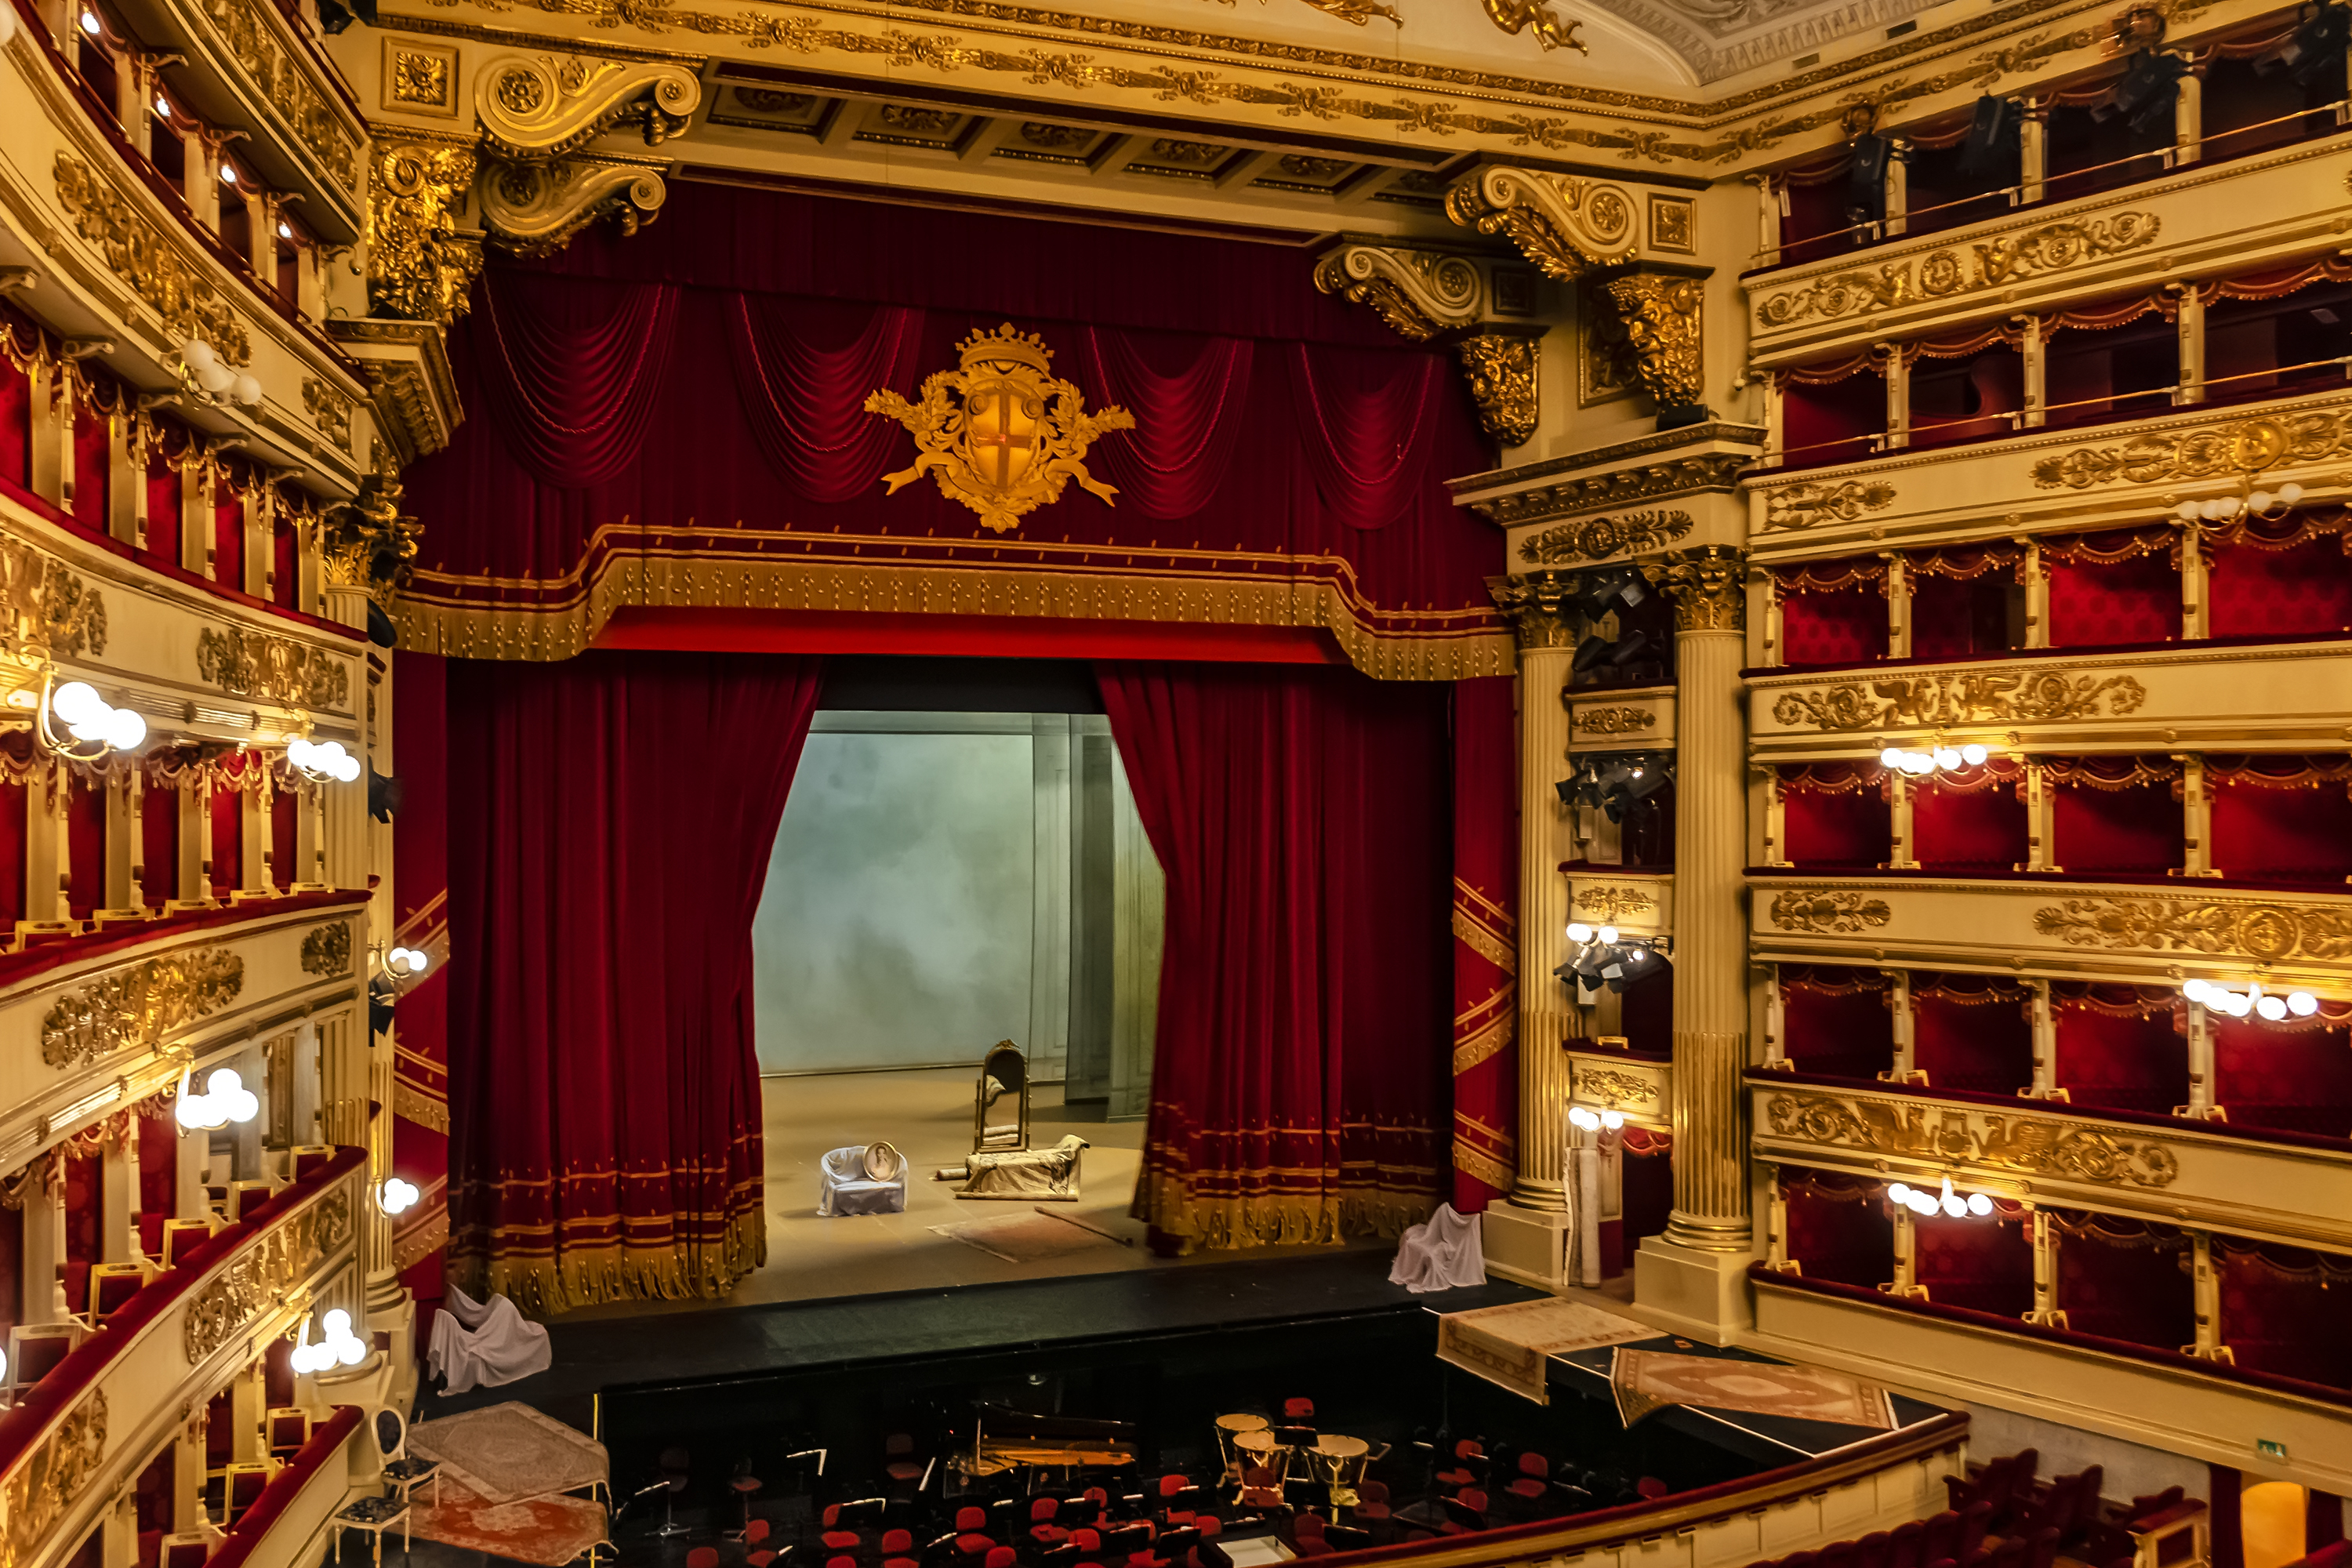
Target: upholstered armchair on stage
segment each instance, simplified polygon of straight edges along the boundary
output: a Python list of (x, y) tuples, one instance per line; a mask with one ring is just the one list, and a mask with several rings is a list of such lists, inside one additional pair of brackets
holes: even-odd
[(822, 1217), (861, 1215), (903, 1213), (907, 1203), (907, 1161), (887, 1142), (865, 1146), (849, 1146), (830, 1152), (823, 1157), (818, 1215)]

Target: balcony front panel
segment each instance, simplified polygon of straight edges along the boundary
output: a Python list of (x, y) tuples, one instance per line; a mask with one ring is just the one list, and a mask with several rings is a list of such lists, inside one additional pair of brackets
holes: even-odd
[(2256, 976), (2268, 990), (2306, 989), (2329, 997), (2352, 996), (2352, 895), (2209, 890), (2189, 881), (2133, 884), (2063, 879), (1780, 876), (1750, 872), (1751, 954), (1759, 961), (1877, 965), (2174, 985), (2192, 976), (2238, 984)]
[(1675, 745), (1675, 697), (1673, 686), (1618, 689), (1570, 689), (1561, 696), (1570, 711), (1569, 753), (1643, 751), (1672, 751)]
[(260, 296), (252, 279), (217, 257), (184, 217), (129, 167), (59, 78), (57, 66), (26, 41), (0, 53), (0, 117), (11, 132), (0, 142), (0, 265), (29, 265), (43, 279), (32, 309), (72, 331), (111, 342), (101, 361), (138, 388), (160, 388), (176, 375), (181, 344), (201, 338), (236, 369), (250, 373), (262, 385), (262, 402), (251, 408), (205, 405), (188, 393), (185, 412), (208, 432), (245, 439), (255, 456), (279, 467), (310, 470), (320, 490), (349, 495), (360, 480), (368, 390), (327, 343), (296, 326)]
[(1649, 938), (1673, 935), (1674, 880), (1672, 872), (1576, 866), (1569, 874), (1570, 919), (1594, 927), (1614, 926), (1625, 936)]
[(2035, 208), (1816, 262), (1762, 272), (1745, 280), (1751, 312), (1750, 362), (1757, 369), (1845, 357), (1874, 343), (1916, 337), (1971, 321), (2054, 310), (2107, 295), (2148, 292), (2168, 280), (2263, 268), (2342, 245), (2342, 155), (2352, 147), (2352, 133), (2341, 133), (2263, 156), (2186, 170), (2145, 184)]
[(2352, 1151), (2220, 1133), (2192, 1121), (2121, 1120), (2046, 1100), (1997, 1102), (1799, 1079), (1759, 1068), (1748, 1083), (1753, 1147), (1758, 1159), (1845, 1173), (1875, 1180), (1913, 1182), (1933, 1190), (1947, 1173), (1958, 1187), (2039, 1204), (2107, 1213), (2283, 1244), (2339, 1251), (2352, 1249)]
[(1976, 742), (1992, 748), (2071, 754), (2170, 751), (2217, 752), (2341, 749), (2352, 737), (2352, 641), (2270, 646), (2199, 646), (2117, 654), (2042, 652), (2019, 658), (1860, 668), (1849, 673), (1762, 673), (1749, 677), (1750, 754), (1760, 763), (1874, 759), (1887, 746), (1916, 748), (1937, 736), (1955, 745)]
[(1614, 1050), (1570, 1048), (1568, 1053), (1570, 1071), (1569, 1100), (1573, 1104), (1619, 1111), (1630, 1123), (1656, 1131), (1671, 1131), (1673, 1109), (1673, 1069), (1671, 1061)]
[(352, 922), (364, 910), (366, 894), (355, 891), (240, 904), (174, 922), (146, 942), (138, 924), (107, 927), (105, 952), (78, 960), (68, 943), (6, 961), (13, 967), (58, 952), (65, 960), (12, 983), (0, 973), (0, 1080), (17, 1087), (0, 1119), (0, 1168), (13, 1169), (38, 1149), (87, 1122), (173, 1086), (185, 1066), (293, 1024), (320, 1007), (347, 1003), (357, 997), (364, 966), (363, 942)]
[(2184, 410), (2159, 417), (2021, 435), (1923, 452), (1905, 451), (1789, 474), (1768, 471), (1746, 480), (1755, 563), (1761, 565), (1893, 548), (2173, 520), (2179, 504), (2300, 483), (2305, 510), (2352, 500), (2352, 393), (2332, 393)]

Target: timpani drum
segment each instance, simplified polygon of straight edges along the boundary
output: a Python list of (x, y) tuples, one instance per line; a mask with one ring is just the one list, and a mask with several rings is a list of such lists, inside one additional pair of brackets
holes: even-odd
[(1266, 1417), (1255, 1414), (1239, 1413), (1217, 1415), (1214, 1422), (1222, 1456), (1229, 1471), (1236, 1465), (1235, 1447), (1237, 1440), (1242, 1435), (1254, 1432), (1265, 1433), (1271, 1425)]

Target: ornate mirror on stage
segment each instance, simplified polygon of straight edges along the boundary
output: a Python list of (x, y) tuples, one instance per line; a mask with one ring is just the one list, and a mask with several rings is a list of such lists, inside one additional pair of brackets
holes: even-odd
[(974, 1152), (1024, 1150), (1029, 1146), (1029, 1087), (1024, 1054), (1009, 1040), (1000, 1041), (984, 1058), (976, 1089)]

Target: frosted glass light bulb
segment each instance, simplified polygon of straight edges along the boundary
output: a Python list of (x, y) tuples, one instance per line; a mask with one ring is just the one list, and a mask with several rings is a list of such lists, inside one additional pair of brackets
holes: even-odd
[(324, 1314), (321, 1320), (322, 1326), (329, 1339), (340, 1338), (349, 1331), (351, 1321), (348, 1312), (341, 1309), (332, 1309)]
[(354, 782), (360, 777), (361, 764), (355, 757), (345, 755), (336, 763), (334, 769), (335, 776), (341, 782), (348, 783)]
[(99, 36), (101, 31), (101, 26), (96, 16), (91, 12), (85, 10), (80, 15), (79, 25), (86, 33), (94, 37)]
[(1940, 747), (1934, 752), (1934, 762), (1938, 768), (1948, 770), (1957, 768), (1962, 764), (1962, 754), (1957, 748)]
[(1603, 925), (1598, 929), (1597, 934), (1600, 942), (1604, 945), (1612, 945), (1617, 942), (1619, 936), (1618, 929), (1611, 925)]
[(2201, 1003), (2205, 1001), (2210, 989), (2208, 984), (2200, 978), (2191, 978), (2184, 983), (2181, 988), (2184, 996), (2189, 1001)]
[(2283, 1020), (2287, 1016), (2288, 1007), (2286, 1001), (2281, 997), (2273, 994), (2260, 997), (2254, 1004), (2254, 1010), (2265, 1020), (2275, 1022)]
[(70, 681), (56, 688), (51, 696), (51, 710), (68, 726), (87, 722), (103, 713), (107, 707), (91, 686), (83, 681)]
[(243, 1089), (241, 1075), (234, 1068), (224, 1068), (215, 1071), (208, 1083), (206, 1091), (208, 1095), (217, 1096), (228, 1091)]
[(1589, 943), (1592, 939), (1594, 933), (1591, 926), (1581, 922), (1571, 922), (1567, 929), (1567, 934), (1570, 940), (1580, 944)]
[(257, 405), (263, 397), (263, 389), (257, 379), (249, 374), (240, 374), (234, 378), (232, 393), (235, 401), (243, 405), (251, 406)]
[(1985, 746), (1976, 743), (1970, 743), (1959, 748), (1962, 760), (1967, 765), (1975, 766), (1983, 764), (1988, 759), (1990, 753)]
[(1896, 1204), (1907, 1205), (1913, 1190), (1907, 1184), (1901, 1183), (1890, 1184), (1886, 1195)]
[(2318, 1000), (2312, 993), (2298, 991), (2288, 994), (2285, 1001), (2289, 1011), (2298, 1016), (2310, 1016), (2318, 1011)]
[(192, 370), (200, 369), (204, 366), (216, 362), (216, 354), (209, 343), (200, 339), (190, 339), (181, 346), (181, 355), (182, 359)]
[(1624, 1119), (1621, 1113), (1613, 1110), (1604, 1110), (1601, 1114), (1601, 1123), (1604, 1131), (1614, 1131), (1622, 1128)]
[(195, 368), (196, 380), (203, 390), (216, 396), (226, 393), (236, 384), (237, 374), (215, 360), (208, 363)]
[(1902, 767), (1905, 754), (1899, 748), (1889, 747), (1883, 750), (1879, 756), (1883, 767), (1892, 769), (1898, 769)]
[(2200, 516), (2200, 503), (2194, 500), (2187, 500), (2179, 503), (2176, 509), (2176, 515), (2184, 521), (2194, 521)]
[(2290, 481), (2280, 486), (2276, 493), (2276, 499), (2284, 505), (2293, 506), (2300, 500), (2304, 493), (2303, 488), (2297, 483)]
[(147, 727), (142, 716), (134, 710), (126, 708), (112, 710), (104, 737), (115, 749), (127, 752), (134, 749), (143, 742), (147, 735)]
[(1933, 1215), (1937, 1212), (1938, 1205), (1934, 1197), (1923, 1192), (1914, 1190), (1906, 1205), (1914, 1213), (1925, 1217)]
[(1994, 1205), (1991, 1199), (1986, 1194), (1979, 1193), (1970, 1194), (1967, 1201), (1967, 1208), (1971, 1215), (1980, 1218), (1989, 1215), (1993, 1212)]

